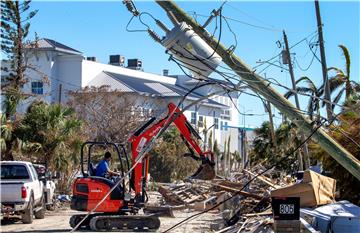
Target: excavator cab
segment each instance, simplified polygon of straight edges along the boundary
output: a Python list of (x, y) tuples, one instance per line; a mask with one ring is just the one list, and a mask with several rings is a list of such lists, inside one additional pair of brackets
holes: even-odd
[[(90, 228), (95, 231), (110, 229), (114, 228), (118, 229), (137, 230), (146, 229), (150, 230), (159, 228), (160, 222), (158, 218), (151, 216), (134, 216), (142, 206), (138, 206), (138, 204), (132, 196), (130, 192), (131, 188), (131, 181), (126, 187), (126, 181), (130, 181), (131, 177), (127, 172), (130, 168), (130, 162), (123, 144), (107, 142), (85, 142), (82, 146), (80, 158), (81, 175), (74, 181), (72, 189), (73, 196), (71, 202), (71, 209), (79, 211), (93, 211), (93, 214), (90, 215), (81, 223), (80, 228)], [(105, 152), (110, 150), (114, 151), (112, 164), (116, 164), (122, 177), (126, 176), (119, 185), (116, 186), (117, 180), (109, 177), (104, 177), (96, 176), (96, 167), (94, 161), (94, 151), (99, 152), (103, 156)], [(70, 217), (70, 226), (75, 228), (87, 214), (77, 214)], [(115, 189), (105, 198), (105, 195), (113, 188)], [(105, 200), (99, 205), (98, 205), (103, 199)], [(87, 157), (85, 154), (87, 151)]]
[[(102, 142), (92, 142), (88, 141), (83, 144), (81, 150), (80, 160), (81, 176), (76, 179), (73, 185), (73, 196), (71, 204), (71, 209), (82, 211), (88, 211), (95, 207), (98, 202), (102, 199), (102, 194), (104, 194), (115, 185), (115, 181), (109, 177), (104, 177), (96, 176), (96, 165), (94, 159), (94, 150), (101, 154), (101, 159), (105, 151), (113, 150), (117, 156), (113, 155), (113, 163), (115, 163), (120, 170), (120, 174), (124, 176), (127, 168), (128, 170), (130, 165), (124, 146), (116, 143)], [(123, 205), (121, 202), (124, 198), (126, 190), (125, 183), (125, 178), (122, 183), (112, 192), (108, 199), (103, 202), (96, 210), (96, 212), (118, 212)], [(87, 152), (87, 156), (85, 156), (85, 152)]]

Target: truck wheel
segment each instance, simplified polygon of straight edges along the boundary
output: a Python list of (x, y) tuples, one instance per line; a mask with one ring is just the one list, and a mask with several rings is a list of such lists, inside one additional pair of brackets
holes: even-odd
[(49, 204), (51, 205), (47, 205), (46, 208), (48, 211), (55, 211), (55, 205), (53, 204)]
[(25, 224), (29, 224), (33, 222), (33, 198), (31, 195), (29, 202), (27, 209), (26, 209), (22, 215), (22, 222)]
[(46, 209), (50, 211), (55, 211), (56, 205), (56, 200), (57, 202), (56, 198), (53, 198), (52, 200), (52, 204), (46, 205)]
[(45, 200), (43, 197), (41, 201), (42, 205), (42, 208), (34, 213), (36, 219), (44, 219), (45, 217), (46, 206), (45, 205)]

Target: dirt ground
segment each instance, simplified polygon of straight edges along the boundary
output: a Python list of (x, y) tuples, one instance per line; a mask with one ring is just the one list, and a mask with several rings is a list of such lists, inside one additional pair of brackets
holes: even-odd
[[(72, 215), (80, 212), (67, 209), (58, 210), (54, 211), (47, 211), (45, 219), (34, 219), (34, 222), (31, 224), (22, 224), (21, 221), (1, 221), (1, 232), (32, 233), (40, 233), (44, 232), (49, 233), (57, 233), (70, 232), (69, 220)], [(206, 232), (210, 232), (210, 223), (216, 218), (216, 214), (212, 213), (207, 213), (194, 220), (186, 223), (171, 232), (183, 233), (192, 232), (190, 233), (200, 232), (198, 233)], [(188, 217), (198, 212), (183, 210), (178, 210), (174, 212), (175, 218), (163, 217), (160, 218), (161, 222), (161, 228), (156, 232), (163, 232), (175, 224)], [(76, 231), (84, 233), (94, 231)]]

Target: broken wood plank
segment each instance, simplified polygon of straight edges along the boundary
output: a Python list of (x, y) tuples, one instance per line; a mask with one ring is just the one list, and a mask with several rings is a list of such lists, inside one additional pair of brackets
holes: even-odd
[[(262, 175), (258, 176), (255, 178), (263, 182), (276, 189), (282, 187), (280, 186), (275, 184), (269, 181), (268, 178), (264, 177), (266, 176), (264, 176)], [(244, 171), (254, 177), (257, 175), (245, 169), (242, 171)]]
[(272, 215), (272, 211), (271, 210), (269, 211), (262, 212), (258, 213), (255, 213), (243, 214), (243, 216), (248, 217), (264, 216), (268, 215)]
[(167, 202), (174, 203), (172, 204), (177, 204), (179, 205), (184, 204), (184, 201), (178, 196), (172, 193), (172, 192), (161, 186), (158, 187), (158, 192), (163, 196), (166, 201)]
[(214, 184), (214, 186), (220, 187), (222, 189), (226, 191), (233, 192), (237, 192), (241, 195), (246, 197), (250, 197), (254, 198), (258, 200), (261, 200), (263, 197), (256, 194), (250, 193), (245, 191), (241, 191), (237, 189), (222, 185), (218, 184)]

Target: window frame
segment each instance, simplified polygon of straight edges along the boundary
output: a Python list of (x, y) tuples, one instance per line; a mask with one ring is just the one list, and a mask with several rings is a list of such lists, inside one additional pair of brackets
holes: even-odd
[(41, 81), (32, 81), (31, 84), (31, 93), (34, 94), (43, 95), (44, 93), (44, 83)]
[(219, 129), (219, 118), (215, 117), (214, 120), (214, 129)]
[(191, 112), (190, 123), (194, 125), (196, 125), (197, 117), (197, 113), (195, 112)]
[[(198, 122), (198, 126), (199, 128), (203, 128), (204, 126), (204, 116), (203, 115), (199, 115)], [(201, 121), (200, 119), (201, 117)]]

